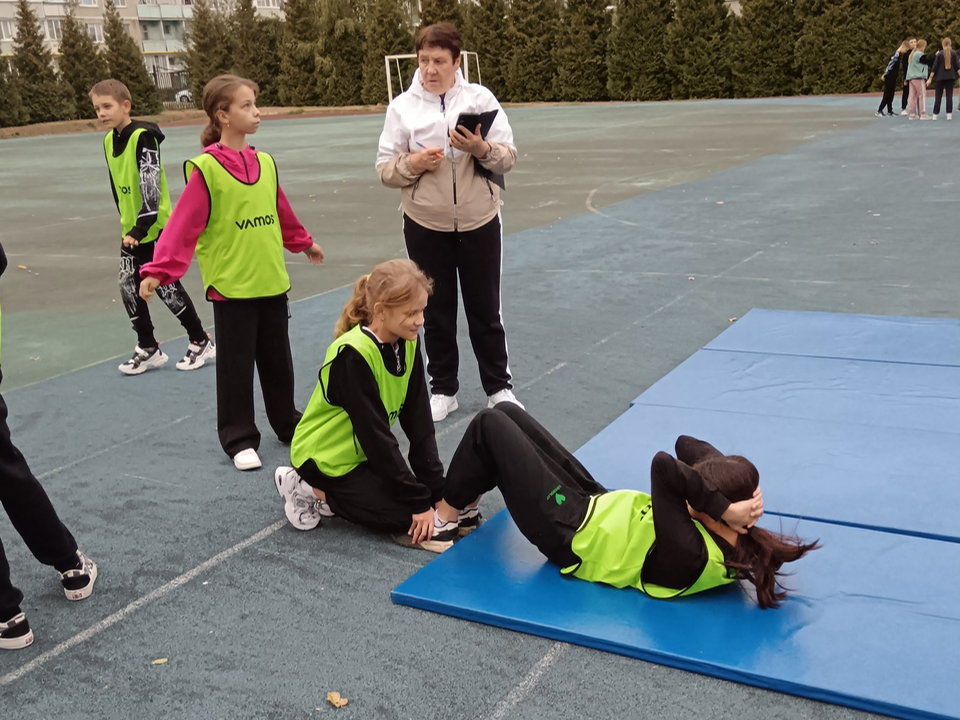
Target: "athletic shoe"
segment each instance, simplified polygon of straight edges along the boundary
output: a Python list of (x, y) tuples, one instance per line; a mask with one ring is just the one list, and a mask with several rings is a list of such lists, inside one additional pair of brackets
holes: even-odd
[(98, 574), (97, 565), (78, 550), (77, 554), (79, 567), (60, 573), (61, 583), (67, 600), (76, 601), (84, 599), (91, 595)]
[(459, 536), (458, 524), (454, 522), (446, 522), (440, 519), (434, 510), (434, 532), (431, 539), (417, 543), (412, 543), (410, 535), (402, 534), (391, 536), (394, 542), (404, 547), (424, 550), (436, 553), (441, 553), (453, 546), (454, 542)]
[(906, 110), (902, 110), (900, 114), (902, 116), (906, 116), (908, 115), (908, 111)]
[(164, 365), (168, 361), (168, 357), (158, 346), (149, 351), (143, 350), (138, 344), (131, 359), (120, 365), (118, 369), (123, 373), (127, 375), (137, 375), (145, 372), (150, 369)]
[(313, 492), (311, 487), (302, 480), (294, 468), (282, 465), (275, 470), (275, 484), (279, 495), (283, 498), (285, 503), (284, 507), (285, 515), (292, 526), (301, 531), (307, 531), (315, 528), (321, 523), (321, 515), (319, 507), (320, 501)]
[(496, 405), (502, 402), (510, 402), (518, 406), (522, 409), (526, 409), (516, 398), (511, 389), (505, 389), (488, 396), (488, 408), (492, 408)]
[(895, 112), (891, 111), (887, 112), (888, 116), (895, 116), (896, 114)]
[(432, 394), (430, 402), (432, 417), (434, 422), (439, 422), (446, 418), (450, 413), (455, 411), (459, 408), (456, 396), (449, 396), (441, 394)]
[(946, 115), (946, 119), (948, 120), (952, 120), (952, 113), (947, 113)]
[(875, 112), (875, 116), (880, 117), (884, 117), (884, 113), (880, 111), (876, 111), (878, 112)]
[(206, 361), (215, 359), (216, 355), (216, 348), (214, 343), (208, 338), (199, 345), (191, 342), (183, 359), (175, 364), (178, 370), (188, 371), (198, 369), (204, 365)]
[(485, 521), (482, 515), (478, 507), (465, 508), (459, 512), (458, 524), (459, 536), (464, 537), (480, 526)]
[(14, 650), (26, 647), (33, 643), (34, 637), (24, 613), (21, 612), (5, 622), (0, 622), (0, 649), (9, 650)]
[(938, 117), (937, 115), (934, 115), (930, 116), (931, 121), (932, 120), (935, 121), (939, 118)]
[(236, 454), (233, 458), (235, 466), (238, 470), (244, 471), (258, 469), (263, 465), (256, 451), (252, 448), (247, 448)]

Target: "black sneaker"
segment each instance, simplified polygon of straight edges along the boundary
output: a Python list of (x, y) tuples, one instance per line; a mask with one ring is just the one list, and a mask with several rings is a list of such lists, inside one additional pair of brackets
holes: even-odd
[(466, 508), (460, 511), (458, 523), (459, 529), (459, 536), (464, 537), (480, 526), (485, 521), (478, 507), (472, 508)]
[(85, 599), (91, 595), (98, 572), (96, 564), (78, 550), (77, 552), (79, 567), (60, 573), (61, 581), (65, 595), (68, 600), (75, 601)]
[(21, 612), (5, 622), (0, 622), (0, 649), (9, 650), (14, 650), (29, 646), (34, 641), (34, 637), (24, 613)]
[(123, 373), (127, 375), (138, 375), (143, 373), (152, 368), (160, 367), (167, 362), (168, 356), (162, 352), (158, 346), (150, 350), (144, 350), (137, 344), (133, 356), (127, 361), (120, 365), (118, 369)]

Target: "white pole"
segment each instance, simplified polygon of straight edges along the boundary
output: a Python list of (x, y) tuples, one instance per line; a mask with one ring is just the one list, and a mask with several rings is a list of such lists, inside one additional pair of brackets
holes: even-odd
[(391, 70), (389, 63), (389, 58), (385, 56), (384, 60), (385, 64), (385, 71), (387, 80), (388, 90), (388, 96), (390, 101), (392, 101), (393, 97)]

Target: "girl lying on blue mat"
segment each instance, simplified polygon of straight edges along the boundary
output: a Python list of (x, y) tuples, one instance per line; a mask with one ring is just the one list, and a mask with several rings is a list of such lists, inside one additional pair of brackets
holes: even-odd
[(655, 598), (678, 597), (742, 580), (753, 583), (760, 608), (777, 607), (787, 594), (777, 581), (782, 564), (797, 560), (819, 545), (754, 527), (764, 510), (757, 469), (748, 459), (724, 455), (707, 443), (684, 435), (676, 441), (677, 459), (662, 451), (654, 456), (651, 468), (651, 495), (633, 490), (606, 491), (568, 451), (525, 411), (509, 402), (481, 411), (471, 422), (449, 466), (443, 499), (436, 507), (439, 520), (455, 528), (460, 508), (475, 505), (479, 495), (498, 487), (518, 528), (563, 574), (619, 587), (634, 587)]

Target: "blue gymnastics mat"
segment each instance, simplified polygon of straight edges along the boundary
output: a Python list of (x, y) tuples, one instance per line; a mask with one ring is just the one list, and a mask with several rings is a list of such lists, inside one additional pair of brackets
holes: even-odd
[[(819, 538), (824, 546), (796, 564), (788, 585), (795, 590), (779, 610), (761, 611), (737, 585), (677, 600), (657, 602), (632, 589), (622, 590), (563, 577), (520, 533), (505, 510), (396, 588), (391, 595), (395, 603), (593, 648), (750, 685), (906, 719), (960, 719), (960, 545), (803, 520), (796, 530), (806, 538)], [(761, 524), (777, 529), (776, 519), (766, 517)]]
[(786, 355), (797, 355), (843, 359), (960, 366), (960, 320), (830, 313), (755, 309), (751, 310), (704, 348), (714, 350), (744, 351)]
[(727, 454), (742, 454), (758, 465), (766, 512), (884, 530), (960, 543), (960, 465), (956, 461), (960, 436), (955, 433), (708, 410), (647, 405), (637, 403), (574, 454), (600, 483), (610, 489), (630, 488), (650, 492), (649, 470), (652, 457), (661, 449), (673, 454), (676, 438), (683, 433), (706, 440)]

